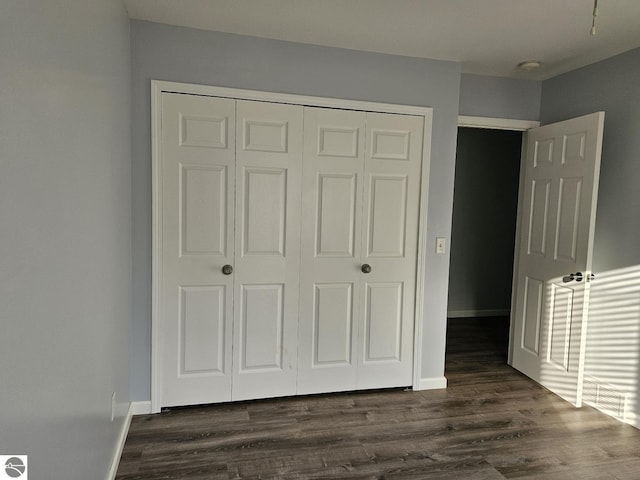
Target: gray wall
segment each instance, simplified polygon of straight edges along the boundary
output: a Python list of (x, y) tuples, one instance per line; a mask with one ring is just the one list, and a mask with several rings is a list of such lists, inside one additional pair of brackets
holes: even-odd
[(150, 80), (155, 79), (299, 94), (433, 107), (434, 115), (427, 233), (428, 237), (424, 328), (423, 377), (442, 377), (444, 370), (444, 354), (448, 268), (448, 255), (435, 255), (435, 236), (450, 237), (460, 66), (455, 63), (379, 54), (277, 41), (138, 21), (132, 21), (133, 163), (133, 257), (134, 311), (132, 389), (134, 400), (148, 400), (150, 396), (151, 260), (151, 164), (150, 141)]
[(462, 316), (465, 311), (510, 310), (516, 218), (522, 137), (521, 132), (466, 128), (460, 128), (458, 132), (452, 231), (448, 310), (452, 314)]
[(506, 78), (467, 74), (462, 74), (461, 80), (459, 114), (463, 115), (528, 120), (538, 120), (540, 116), (541, 82), (531, 80)]
[[(28, 454), (32, 479), (100, 479), (106, 476), (130, 398), (131, 272), (130, 50), (127, 14), (120, 0), (59, 0), (55, 2), (0, 1), (0, 289), (0, 454)], [(110, 423), (112, 391), (117, 392), (118, 417)]]
[(543, 82), (541, 119), (544, 124), (601, 110), (605, 112), (604, 138), (595, 235), (593, 266), (597, 277), (593, 284), (588, 334), (586, 375), (593, 375), (631, 394), (632, 410), (636, 416), (640, 414), (640, 408), (638, 404), (640, 347), (640, 93), (640, 92), (640, 48)]

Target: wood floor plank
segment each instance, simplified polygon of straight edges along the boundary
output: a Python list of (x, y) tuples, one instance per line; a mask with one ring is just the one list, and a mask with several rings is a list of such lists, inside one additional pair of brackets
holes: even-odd
[(415, 392), (396, 389), (284, 398), (172, 409), (161, 414), (138, 416), (133, 419), (116, 478), (120, 480), (198, 479), (229, 480), (369, 479), (496, 480), (501, 479), (628, 480), (640, 478), (640, 432), (588, 407), (577, 409), (507, 365), (508, 319), (452, 319), (448, 327), (446, 370), (448, 389)]

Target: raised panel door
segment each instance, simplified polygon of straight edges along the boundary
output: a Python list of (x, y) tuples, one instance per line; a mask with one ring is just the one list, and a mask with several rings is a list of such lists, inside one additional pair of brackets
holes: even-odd
[(300, 183), (302, 164), (302, 120), (303, 110), (301, 106), (238, 100), (236, 109), (236, 176), (237, 180), (235, 201), (236, 233), (234, 273), (235, 304), (234, 313), (234, 358), (232, 400), (292, 395), (296, 394), (299, 266), (300, 252)]
[(362, 204), (362, 189), (364, 166), (365, 112), (306, 107), (304, 114), (304, 152), (302, 198), (302, 230), (300, 288), (300, 311), (298, 365), (298, 393), (304, 394), (356, 389), (358, 320), (360, 313), (359, 294)]
[(360, 273), (359, 296), (361, 307), (358, 329), (357, 388), (361, 389), (400, 386), (410, 386), (413, 382), (413, 361), (415, 294), (419, 199), (423, 136), (423, 118), (418, 116), (374, 113), (368, 112), (366, 116), (366, 137), (363, 183), (363, 202), (361, 262), (371, 266), (371, 273)]
[(524, 193), (522, 211), (519, 217), (521, 236), (517, 247), (516, 272), (514, 287), (515, 308), (512, 314), (513, 336), (511, 365), (577, 406), (581, 405), (581, 397), (588, 302), (590, 285), (588, 280), (591, 267), (604, 113), (600, 112), (530, 130), (527, 135), (527, 147), (523, 172)]
[(235, 104), (233, 100), (164, 93), (162, 97), (161, 158), (163, 199), (161, 223), (162, 227), (161, 257), (162, 267), (161, 287), (162, 301), (159, 314), (160, 342), (159, 366), (160, 370), (160, 402), (162, 407), (168, 406), (226, 401), (231, 400), (231, 353), (233, 293), (232, 279), (220, 273), (224, 264), (232, 263), (234, 256), (234, 210)]

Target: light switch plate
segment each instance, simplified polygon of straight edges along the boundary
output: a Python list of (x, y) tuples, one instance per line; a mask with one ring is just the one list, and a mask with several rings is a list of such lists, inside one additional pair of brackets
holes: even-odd
[(446, 239), (443, 237), (437, 237), (436, 240), (436, 253), (440, 254), (444, 254), (446, 251)]

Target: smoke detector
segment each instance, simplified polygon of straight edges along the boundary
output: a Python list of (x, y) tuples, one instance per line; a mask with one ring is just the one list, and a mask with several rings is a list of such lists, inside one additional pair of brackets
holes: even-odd
[(537, 61), (523, 61), (517, 65), (518, 69), (525, 71), (532, 71), (537, 69), (541, 67), (541, 62)]

